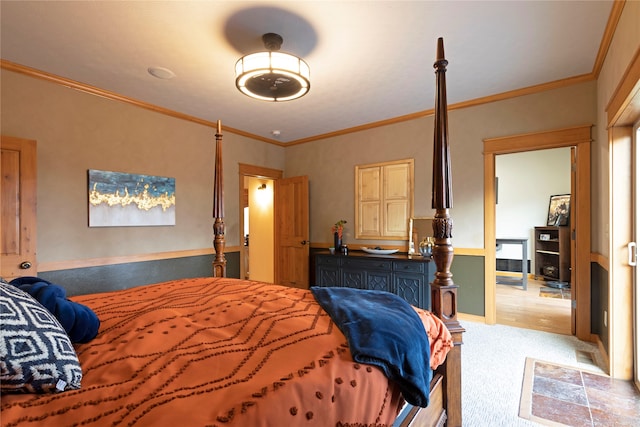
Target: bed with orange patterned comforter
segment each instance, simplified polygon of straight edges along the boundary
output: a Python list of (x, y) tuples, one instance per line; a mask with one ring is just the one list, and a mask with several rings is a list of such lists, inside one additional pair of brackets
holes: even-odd
[[(2, 394), (2, 426), (48, 425), (57, 427), (75, 425), (104, 426), (245, 426), (303, 425), (307, 426), (392, 425), (404, 401), (397, 385), (387, 379), (379, 368), (354, 362), (346, 338), (314, 298), (311, 291), (229, 278), (185, 279), (113, 292), (78, 296), (71, 299), (91, 308), (99, 317), (101, 324), (98, 336), (89, 343), (75, 345), (83, 376), (80, 389), (48, 394)], [(431, 313), (415, 308), (429, 337), (431, 369), (442, 363), (451, 345), (451, 337), (445, 326)]]

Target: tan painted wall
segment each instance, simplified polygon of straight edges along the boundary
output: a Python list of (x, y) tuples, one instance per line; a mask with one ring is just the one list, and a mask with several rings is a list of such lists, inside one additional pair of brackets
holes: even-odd
[[(311, 200), (311, 242), (330, 242), (330, 225), (343, 218), (348, 221), (345, 231), (345, 242), (355, 248), (373, 241), (356, 241), (352, 227), (354, 223), (354, 167), (358, 165), (405, 158), (415, 158), (415, 216), (430, 216), (433, 212), (431, 208), (431, 171), (433, 136), (433, 117), (429, 116), (380, 128), (373, 129), (286, 148), (286, 176), (307, 174), (310, 180)], [(459, 110), (449, 110), (449, 137), (451, 149), (454, 199), (454, 206), (450, 212), (454, 222), (453, 243), (456, 248), (484, 248), (483, 181), (483, 139), (591, 124), (596, 122), (596, 102), (595, 81), (563, 88)], [(380, 241), (381, 244), (404, 245), (402, 241)], [(449, 68), (455, 67), (455, 58), (449, 58)]]
[[(204, 126), (81, 92), (41, 80), (1, 70), (1, 134), (37, 140), (38, 146), (38, 257), (40, 263), (208, 248), (212, 248), (212, 200), (215, 130)], [(167, 227), (126, 227), (88, 228), (87, 169), (96, 169), (176, 177), (176, 225)], [(284, 168), (284, 148), (232, 134), (225, 134), (223, 142), (226, 238), (228, 246), (239, 246), (238, 162), (279, 169)], [(210, 121), (218, 120), (213, 111)]]
[[(39, 223), (39, 258), (41, 262), (211, 247), (210, 195), (214, 141), (212, 129), (2, 70), (1, 133), (37, 140), (39, 145)], [(460, 248), (483, 248), (482, 139), (487, 138), (598, 123), (594, 136), (594, 251), (607, 254), (607, 159), (604, 108), (638, 43), (640, 3), (628, 1), (597, 86), (592, 82), (449, 112), (449, 126), (453, 165), (454, 206), (451, 212), (454, 222), (454, 245)], [(354, 165), (412, 157), (416, 159), (415, 216), (430, 216), (431, 156), (433, 117), (422, 118), (292, 147), (286, 149), (232, 134), (224, 135), (227, 244), (239, 245), (237, 162), (286, 170), (286, 176), (309, 175), (311, 190), (311, 242), (331, 242), (330, 226), (339, 218), (349, 220), (345, 232), (346, 243), (355, 246), (373, 242), (354, 240), (353, 229)], [(164, 229), (160, 239), (157, 228), (112, 229), (91, 229), (87, 227), (86, 172), (89, 168), (172, 176), (177, 182), (177, 226)], [(450, 68), (455, 66), (455, 58), (450, 58)]]

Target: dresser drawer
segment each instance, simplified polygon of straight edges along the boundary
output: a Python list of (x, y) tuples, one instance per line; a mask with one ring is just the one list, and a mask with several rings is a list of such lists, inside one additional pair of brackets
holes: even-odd
[(319, 256), (317, 257), (316, 258), (316, 265), (319, 266), (335, 266), (337, 267), (339, 263), (339, 257), (335, 256)]
[(365, 259), (345, 257), (342, 260), (342, 267), (345, 268), (355, 269), (372, 270), (384, 270), (391, 271), (392, 267), (392, 261), (388, 260), (380, 259), (381, 260), (373, 259)]
[(425, 263), (421, 262), (401, 261), (393, 261), (393, 268), (395, 272), (401, 272), (424, 273)]
[(390, 292), (397, 295), (415, 306), (427, 309), (431, 308), (430, 293), (430, 284), (434, 277), (434, 269), (429, 259), (412, 259), (397, 255), (386, 256), (362, 255), (357, 251), (346, 256), (342, 255), (330, 255), (327, 251), (315, 255), (315, 280), (316, 286), (338, 286)]

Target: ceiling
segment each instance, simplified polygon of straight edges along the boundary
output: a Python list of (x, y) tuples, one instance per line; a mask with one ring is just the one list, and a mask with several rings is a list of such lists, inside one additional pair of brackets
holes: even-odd
[[(444, 37), (445, 56), (449, 63), (446, 76), (448, 104), (453, 105), (557, 81), (594, 74), (613, 1), (72, 1), (1, 1), (0, 6), (0, 52), (2, 60), (28, 67), (212, 123), (220, 119), (223, 125), (282, 145), (430, 110), (434, 107), (435, 78), (433, 68), (438, 37)], [(251, 99), (235, 89), (234, 64), (243, 55), (263, 49), (261, 35), (268, 32), (278, 33), (285, 39), (281, 50), (304, 58), (311, 68), (311, 90), (305, 97), (288, 102), (272, 103)], [(164, 67), (176, 73), (173, 79), (158, 79), (148, 74), (148, 67)]]

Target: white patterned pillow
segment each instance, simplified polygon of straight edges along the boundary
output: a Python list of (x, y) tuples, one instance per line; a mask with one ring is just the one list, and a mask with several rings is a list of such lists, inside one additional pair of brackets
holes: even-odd
[(68, 336), (53, 314), (27, 293), (12, 285), (0, 283), (0, 381), (2, 393), (45, 393), (80, 388), (82, 372), (75, 350)]

